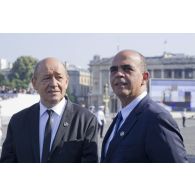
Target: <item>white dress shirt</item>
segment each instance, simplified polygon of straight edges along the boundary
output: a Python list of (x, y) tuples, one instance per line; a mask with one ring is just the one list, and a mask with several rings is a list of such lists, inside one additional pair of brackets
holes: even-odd
[(106, 120), (104, 112), (102, 110), (98, 110), (96, 115), (99, 125), (102, 125), (102, 120), (103, 120), (105, 124), (106, 122)]
[[(51, 122), (52, 132), (51, 137), (50, 150), (52, 145), (52, 144), (56, 134), (62, 117), (67, 101), (66, 101), (64, 97), (57, 105), (51, 108), (48, 109), (50, 109), (54, 111), (51, 117)], [(40, 105), (39, 126), (39, 134), (40, 152), (40, 160), (42, 156), (43, 145), (44, 139), (44, 135), (46, 123), (48, 119), (48, 115), (47, 112), (48, 108), (44, 106), (40, 101)]]
[[(138, 104), (147, 94), (147, 93), (145, 90), (143, 93), (136, 98), (130, 103), (119, 111), (120, 112), (121, 112), (123, 119), (120, 124), (119, 128), (121, 127), (129, 115), (132, 111)], [(116, 125), (115, 124), (109, 138), (108, 139), (108, 140), (105, 146), (105, 157), (109, 146), (109, 145), (115, 134), (115, 129)]]

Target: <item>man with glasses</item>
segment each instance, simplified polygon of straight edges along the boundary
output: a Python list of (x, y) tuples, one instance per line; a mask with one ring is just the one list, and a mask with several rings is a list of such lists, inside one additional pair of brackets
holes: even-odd
[(164, 162), (187, 162), (186, 152), (184, 147), (183, 140), (176, 123), (170, 114), (170, 113), (153, 101), (150, 98), (147, 94), (147, 84), (149, 76), (146, 66), (145, 58), (138, 52), (130, 50), (122, 50), (114, 57), (110, 71), (110, 81), (113, 91), (120, 100), (122, 107), (110, 126), (105, 136), (102, 147), (101, 158), (101, 162), (116, 162), (114, 163), (136, 162), (140, 163), (157, 162), (163, 163)]

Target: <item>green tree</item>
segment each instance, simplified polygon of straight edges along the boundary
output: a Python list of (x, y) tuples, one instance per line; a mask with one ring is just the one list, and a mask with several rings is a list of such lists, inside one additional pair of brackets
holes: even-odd
[(13, 63), (13, 67), (10, 72), (9, 77), (10, 82), (11, 82), (13, 87), (20, 88), (28, 88), (28, 86), (31, 80), (34, 68), (38, 60), (36, 58), (29, 56), (22, 56), (18, 58), (17, 58), (15, 62)]
[(0, 74), (0, 85), (4, 85), (5, 81), (5, 77), (1, 72)]

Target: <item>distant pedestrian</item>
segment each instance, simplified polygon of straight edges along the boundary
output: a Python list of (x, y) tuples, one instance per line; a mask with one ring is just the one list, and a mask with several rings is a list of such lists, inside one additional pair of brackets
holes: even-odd
[(186, 127), (186, 109), (183, 109), (185, 110), (181, 113), (182, 117), (182, 121), (183, 127)]
[(98, 110), (96, 114), (98, 122), (98, 130), (100, 133), (100, 138), (103, 138), (103, 134), (104, 126), (106, 122), (106, 120), (104, 112), (104, 106), (99, 106)]

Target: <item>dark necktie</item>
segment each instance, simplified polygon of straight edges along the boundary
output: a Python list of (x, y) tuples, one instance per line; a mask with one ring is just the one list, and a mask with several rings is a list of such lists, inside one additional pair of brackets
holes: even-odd
[(119, 112), (117, 116), (117, 119), (115, 125), (115, 134), (113, 135), (116, 135), (119, 129), (121, 123), (123, 119), (121, 112)]
[(49, 116), (46, 124), (44, 136), (44, 140), (42, 154), (42, 161), (40, 162), (44, 163), (47, 162), (50, 150), (51, 136), (52, 129), (51, 128), (51, 118), (53, 111), (54, 110), (47, 110), (48, 116)]
[(115, 129), (113, 129), (114, 133), (112, 134), (111, 134), (110, 138), (109, 138), (105, 148), (105, 157), (110, 146), (110, 144), (116, 135), (119, 129), (121, 123), (123, 119), (121, 112), (119, 112), (116, 117), (117, 117), (115, 124)]

